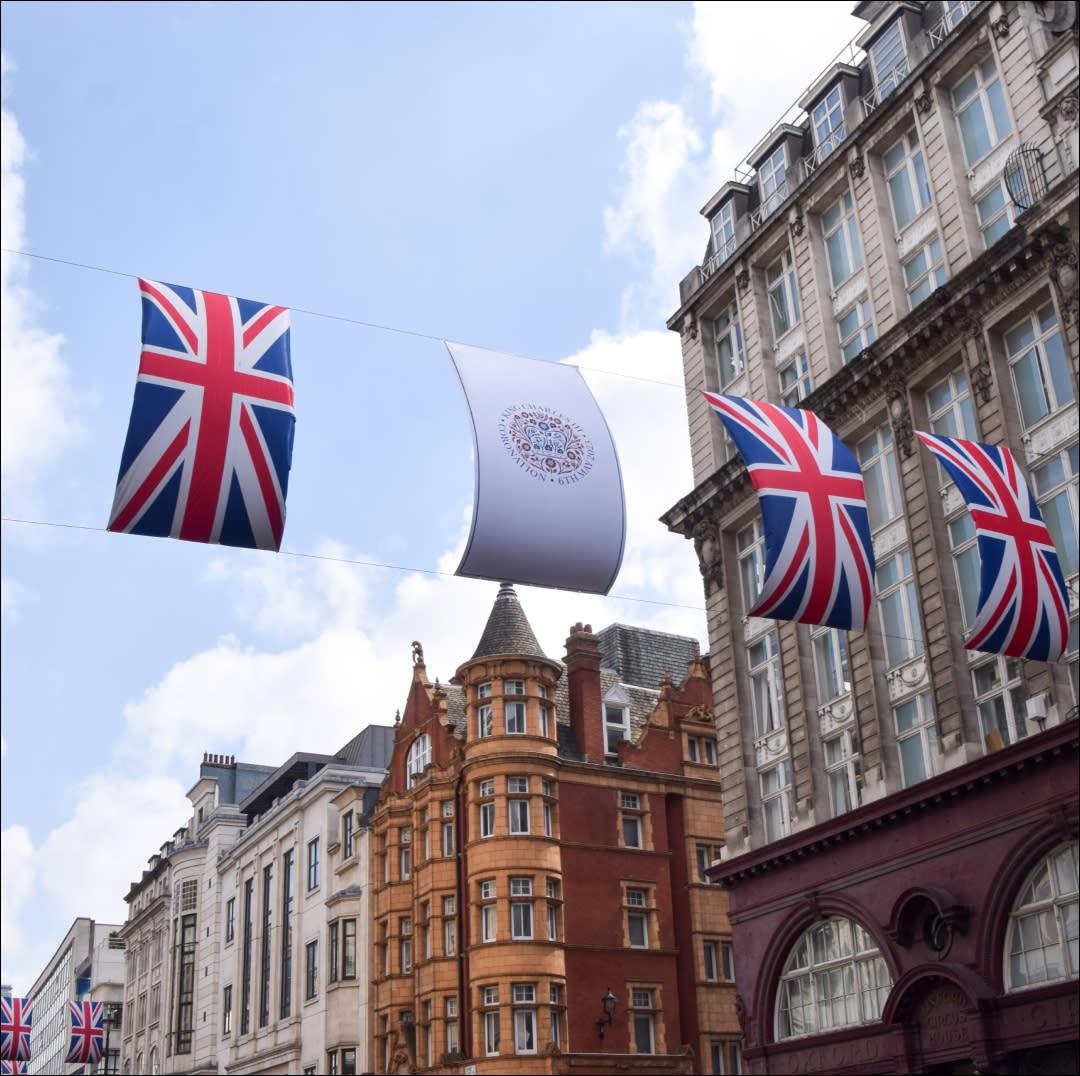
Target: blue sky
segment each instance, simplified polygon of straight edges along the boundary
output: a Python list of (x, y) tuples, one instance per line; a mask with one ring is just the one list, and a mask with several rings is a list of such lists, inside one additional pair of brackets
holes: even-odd
[[(623, 468), (629, 521), (624, 566), (609, 598), (518, 588), (542, 646), (556, 658), (574, 621), (638, 623), (707, 640), (700, 580), (690, 545), (656, 521), (691, 485), (678, 338), (663, 325), (677, 304), (677, 282), (700, 257), (708, 234), (698, 211), (756, 141), (861, 26), (844, 2), (769, 5), (713, 4), (3, 4), (3, 247), (41, 256), (3, 254), (2, 573), (3, 585), (2, 980), (26, 991), (76, 915), (123, 921), (123, 895), (150, 855), (183, 821), (204, 750), (275, 765), (296, 750), (333, 751), (367, 723), (391, 724), (410, 684), (410, 641), (422, 641), (430, 674), (448, 680), (478, 640), (497, 585), (452, 577), (467, 535), (473, 485), (472, 441), (463, 400), (441, 338), (580, 365), (613, 431)], [(137, 275), (291, 306), (297, 428), (282, 556), (105, 533), (139, 359)]]

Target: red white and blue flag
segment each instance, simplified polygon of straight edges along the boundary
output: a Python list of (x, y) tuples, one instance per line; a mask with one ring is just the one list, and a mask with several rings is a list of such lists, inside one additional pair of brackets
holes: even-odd
[(113, 531), (276, 550), (281, 546), (295, 422), (290, 347), (289, 309), (185, 287), (140, 280), (142, 307), (142, 347), (139, 372), (109, 528)]
[(71, 1064), (95, 1064), (102, 1058), (104, 1041), (103, 1018), (103, 1002), (77, 1002), (73, 1001), (69, 1003), (71, 1028), (67, 1062)]
[(761, 503), (765, 537), (765, 575), (761, 595), (749, 615), (862, 631), (867, 627), (875, 567), (863, 479), (855, 457), (814, 413), (743, 398), (702, 393), (720, 417), (744, 461)]
[(6, 1062), (28, 1062), (32, 1053), (30, 1042), (33, 1012), (33, 999), (18, 997), (1, 997), (0, 1002), (0, 1059)]
[(0, 1076), (23, 1076), (29, 1072), (28, 1062), (22, 1062), (0, 1061)]
[(1067, 589), (1055, 547), (1031, 491), (1009, 449), (916, 431), (920, 439), (939, 459), (957, 485), (970, 510), (976, 532), (981, 568), (980, 592), (977, 612), (965, 648), (1043, 661), (1059, 661), (1068, 642), (1069, 608)]

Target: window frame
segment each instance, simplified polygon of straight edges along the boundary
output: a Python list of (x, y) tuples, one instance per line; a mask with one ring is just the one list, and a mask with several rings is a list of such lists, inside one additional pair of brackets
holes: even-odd
[(822, 234), (833, 292), (863, 268), (864, 263), (858, 221), (851, 192), (846, 190), (821, 213)]

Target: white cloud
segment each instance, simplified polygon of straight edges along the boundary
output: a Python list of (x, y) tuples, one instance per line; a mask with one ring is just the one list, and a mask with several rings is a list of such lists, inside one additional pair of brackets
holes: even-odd
[(34, 864), (32, 843), (28, 830), (21, 826), (12, 826), (0, 833), (0, 858), (4, 866), (0, 874), (0, 934), (3, 938), (4, 962), (2, 977), (5, 983), (16, 981), (12, 975), (12, 962), (22, 964), (28, 946), (25, 932), (20, 922), (20, 915), (34, 888)]
[[(63, 338), (36, 325), (41, 304), (26, 284), (27, 259), (0, 252), (0, 299), (3, 309), (0, 338), (0, 469), (5, 498), (28, 494), (38, 471), (55, 457), (77, 433), (77, 424), (71, 414), (68, 368), (61, 356)], [(0, 246), (13, 249), (25, 249), (24, 182), (21, 172), (28, 150), (15, 118), (5, 107), (0, 110), (0, 159), (2, 163), (0, 202)], [(5, 56), (0, 63), (5, 78), (11, 67)]]

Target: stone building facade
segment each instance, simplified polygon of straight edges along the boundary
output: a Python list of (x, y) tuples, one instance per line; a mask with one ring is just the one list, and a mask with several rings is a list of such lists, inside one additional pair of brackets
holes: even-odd
[[(706, 595), (727, 846), (711, 877), (728, 889), (748, 1067), (754, 1072), (923, 1071), (1074, 1071), (1077, 1061), (1077, 909), (1078, 491), (1078, 41), (1075, 3), (863, 2), (853, 8), (866, 29), (814, 83), (702, 210), (711, 228), (705, 258), (680, 284), (680, 307), (668, 323), (682, 338), (695, 488), (663, 517), (668, 526), (696, 543)], [(701, 395), (701, 389), (813, 410), (852, 448), (864, 475), (876, 563), (876, 596), (867, 632), (853, 633), (748, 617), (762, 582), (764, 538), (756, 495), (734, 447)], [(1054, 665), (969, 651), (963, 645), (979, 595), (979, 559), (971, 520), (956, 489), (914, 436), (915, 429), (1010, 447), (1029, 480), (1058, 550), (1071, 598), (1071, 631), (1065, 660)]]
[(375, 1072), (504, 1073), (691, 1073), (720, 1063), (737, 1072), (741, 1063), (730, 944), (723, 894), (711, 891), (705, 873), (723, 841), (708, 668), (693, 640), (615, 625), (597, 634), (579, 623), (569, 633), (564, 664), (543, 654), (512, 587), (501, 587), (479, 645), (447, 685), (429, 679), (421, 646), (415, 643), (412, 685), (397, 732), (389, 775), (373, 817), (374, 912), (372, 1028)]

